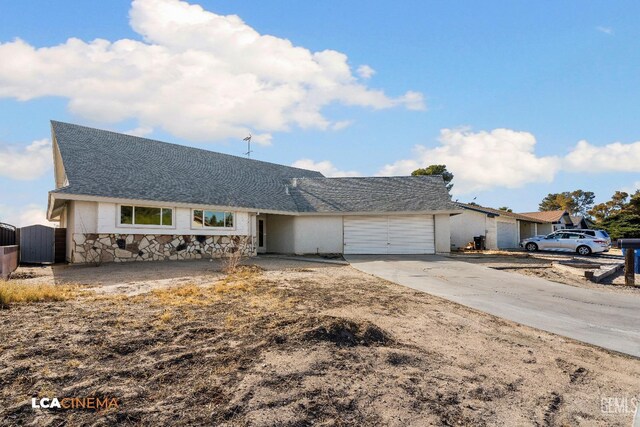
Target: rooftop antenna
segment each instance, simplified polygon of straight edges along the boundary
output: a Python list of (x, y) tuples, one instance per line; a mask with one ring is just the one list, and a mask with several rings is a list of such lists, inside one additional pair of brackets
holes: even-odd
[(248, 158), (250, 158), (252, 152), (251, 147), (251, 140), (252, 136), (253, 135), (249, 134), (250, 135), (242, 139), (247, 142), (247, 152), (243, 154), (247, 155)]

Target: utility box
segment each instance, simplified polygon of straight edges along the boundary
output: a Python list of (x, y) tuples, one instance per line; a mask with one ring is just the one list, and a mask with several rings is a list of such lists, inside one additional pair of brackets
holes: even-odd
[[(633, 239), (619, 239), (617, 243), (618, 248), (622, 249), (625, 256), (625, 285), (635, 285), (635, 274), (640, 274), (640, 239), (635, 238)], [(632, 255), (626, 251), (630, 251), (635, 255)]]
[[(640, 274), (640, 249), (636, 249), (634, 259), (635, 257), (634, 268), (634, 273), (636, 274)], [(623, 256), (625, 256), (626, 252), (627, 249), (622, 249)]]

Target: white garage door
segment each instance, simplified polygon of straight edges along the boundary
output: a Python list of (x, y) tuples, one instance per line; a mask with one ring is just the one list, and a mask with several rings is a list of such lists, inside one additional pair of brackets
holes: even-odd
[(417, 216), (344, 216), (344, 254), (435, 254), (434, 222), (433, 216), (423, 215)]
[(513, 248), (517, 247), (517, 241), (516, 225), (515, 223), (501, 222), (497, 222), (497, 240), (498, 248), (503, 249)]

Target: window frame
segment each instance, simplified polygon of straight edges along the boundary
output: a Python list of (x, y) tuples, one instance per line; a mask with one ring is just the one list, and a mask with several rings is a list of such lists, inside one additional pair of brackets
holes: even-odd
[[(190, 229), (195, 230), (225, 230), (229, 231), (236, 230), (237, 224), (236, 225), (237, 217), (237, 212), (233, 211), (220, 210), (200, 208), (191, 208), (190, 211)], [(204, 221), (204, 212), (206, 211), (217, 213), (222, 213), (224, 218), (225, 224), (226, 222), (227, 214), (232, 214), (233, 220), (233, 227), (219, 226), (205, 226)], [(203, 221), (201, 226), (195, 226), (193, 220), (195, 211), (203, 211)]]
[[(151, 229), (155, 228), (170, 229), (176, 229), (176, 208), (171, 206), (157, 206), (141, 205), (121, 203), (122, 204), (117, 204), (116, 215), (116, 226), (120, 228), (142, 228)], [(161, 210), (160, 214), (161, 224), (157, 225), (151, 224), (135, 224), (135, 211), (136, 207), (145, 208), (152, 208)], [(132, 224), (125, 224), (121, 222), (122, 217), (121, 214), (121, 210), (123, 206), (128, 206), (132, 207)], [(172, 214), (172, 225), (166, 225), (162, 224), (163, 216), (163, 209), (170, 209)]]

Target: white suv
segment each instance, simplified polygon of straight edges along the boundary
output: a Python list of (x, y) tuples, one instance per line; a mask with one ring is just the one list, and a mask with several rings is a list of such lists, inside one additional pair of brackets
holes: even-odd
[(607, 252), (611, 247), (611, 239), (607, 232), (604, 230), (582, 229), (571, 229), (569, 230), (563, 230), (565, 231), (578, 232), (585, 235), (593, 237), (597, 239), (603, 239), (607, 241), (608, 247), (606, 250)]
[(581, 255), (589, 255), (593, 253), (603, 252), (609, 249), (610, 245), (607, 240), (587, 235), (578, 230), (560, 230), (545, 236), (537, 236), (523, 240), (519, 245), (530, 252), (541, 250), (545, 250), (569, 252), (575, 252)]

